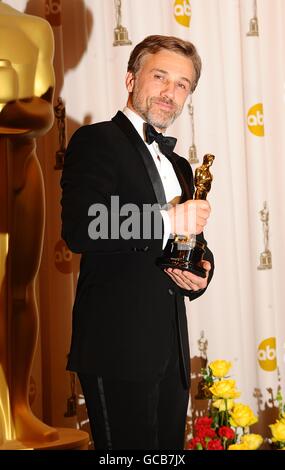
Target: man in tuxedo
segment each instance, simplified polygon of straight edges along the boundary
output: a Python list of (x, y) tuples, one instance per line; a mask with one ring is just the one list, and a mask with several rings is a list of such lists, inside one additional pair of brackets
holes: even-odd
[[(177, 269), (163, 270), (156, 264), (172, 234), (196, 234), (199, 239), (203, 239), (202, 231), (211, 212), (208, 201), (193, 200), (193, 177), (191, 168), (187, 161), (173, 152), (175, 139), (162, 136), (166, 129), (182, 111), (185, 100), (195, 89), (200, 75), (201, 61), (193, 44), (174, 37), (162, 36), (149, 36), (134, 48), (130, 56), (126, 78), (128, 94), (127, 107), (110, 121), (82, 127), (73, 136), (68, 146), (61, 183), (63, 190), (62, 203), (63, 237), (72, 251), (82, 254), (80, 274), (73, 312), (73, 329), (68, 368), (78, 373), (84, 394), (96, 449), (182, 449), (189, 393), (190, 363), (187, 324), (184, 301), (185, 296), (192, 300), (203, 294), (213, 273), (213, 257), (208, 249), (204, 258), (205, 278)], [(165, 205), (172, 200), (179, 201), (176, 205)]]

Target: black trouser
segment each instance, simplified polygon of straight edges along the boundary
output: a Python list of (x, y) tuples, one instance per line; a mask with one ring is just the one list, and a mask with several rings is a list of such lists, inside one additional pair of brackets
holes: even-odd
[(85, 398), (95, 449), (168, 449), (179, 450), (183, 449), (185, 426), (189, 394), (189, 390), (185, 389), (181, 376), (177, 341), (175, 341), (168, 363), (156, 380), (145, 382), (110, 379), (90, 374), (78, 374)]

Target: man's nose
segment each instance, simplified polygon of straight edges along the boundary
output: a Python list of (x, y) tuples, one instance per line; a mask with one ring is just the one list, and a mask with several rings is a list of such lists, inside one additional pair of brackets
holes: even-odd
[(163, 85), (165, 85), (162, 90), (161, 93), (161, 95), (165, 97), (165, 96), (171, 99), (174, 99), (175, 93), (175, 83), (169, 80)]

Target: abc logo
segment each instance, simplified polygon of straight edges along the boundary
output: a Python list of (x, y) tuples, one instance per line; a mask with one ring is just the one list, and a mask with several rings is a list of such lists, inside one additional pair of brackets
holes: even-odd
[(249, 109), (247, 117), (247, 122), (249, 130), (255, 135), (258, 136), (264, 136), (264, 124), (263, 107), (262, 103), (257, 103)]
[(174, 7), (174, 15), (177, 22), (182, 25), (186, 27), (190, 27), (191, 11), (190, 1), (188, 0), (175, 0)]
[(276, 353), (276, 339), (275, 337), (271, 337), (262, 341), (259, 346), (258, 349), (257, 355), (259, 364), (262, 369), (268, 371), (272, 371), (276, 370), (277, 366)]
[(65, 274), (68, 274), (72, 272), (72, 254), (70, 250), (68, 248), (63, 240), (59, 240), (56, 244), (54, 249), (55, 263), (56, 268), (61, 272)]
[(51, 25), (56, 26), (57, 26), (61, 25), (61, 0), (46, 0), (45, 3), (45, 16)]

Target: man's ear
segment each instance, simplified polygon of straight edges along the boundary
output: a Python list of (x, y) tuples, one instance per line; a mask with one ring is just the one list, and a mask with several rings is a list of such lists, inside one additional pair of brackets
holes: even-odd
[(130, 93), (132, 93), (134, 86), (135, 77), (133, 73), (134, 72), (128, 71), (126, 75), (126, 79), (125, 80), (127, 91)]

